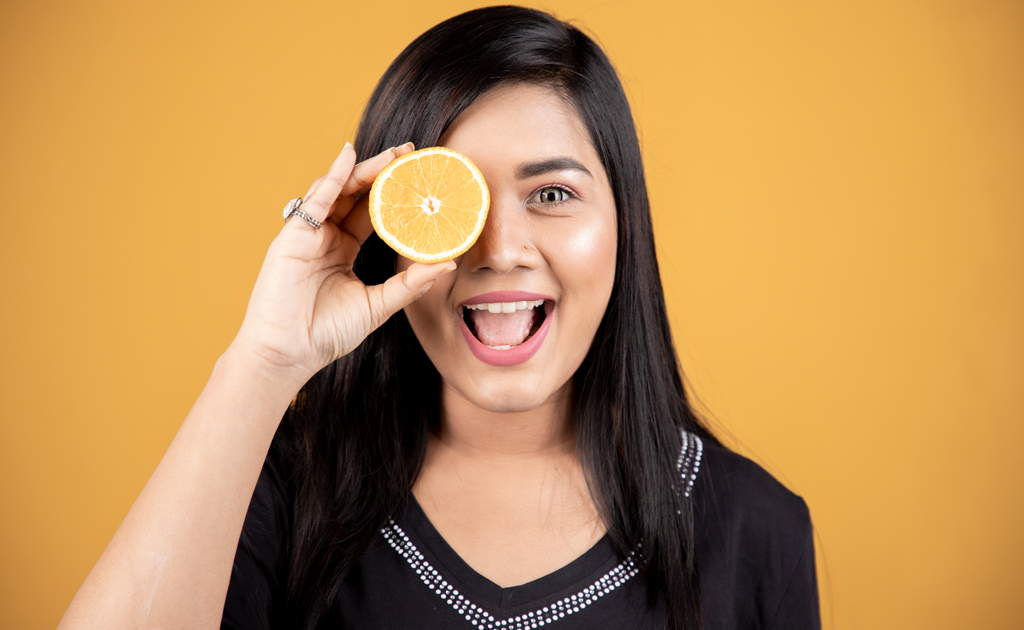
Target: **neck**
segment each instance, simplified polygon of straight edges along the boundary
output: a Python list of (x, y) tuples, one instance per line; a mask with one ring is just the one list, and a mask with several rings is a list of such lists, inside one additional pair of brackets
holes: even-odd
[(595, 507), (576, 456), (571, 389), (564, 387), (541, 406), (527, 411), (491, 411), (479, 407), (453, 389), (442, 386), (441, 431), (430, 440), (424, 465), (412, 490), (417, 502), (437, 531), (472, 568), (502, 586), (523, 584), (565, 566), (591, 548), (606, 532)]
[(575, 454), (575, 434), (571, 420), (572, 406), (570, 386), (568, 382), (539, 407), (525, 411), (493, 411), (481, 408), (448, 385), (442, 385), (441, 404), (441, 429), (436, 441), (455, 454), (488, 458), (561, 457)]

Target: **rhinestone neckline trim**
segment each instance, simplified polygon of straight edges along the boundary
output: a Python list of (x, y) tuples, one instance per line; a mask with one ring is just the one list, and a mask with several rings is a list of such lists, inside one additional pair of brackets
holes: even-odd
[(701, 464), (703, 449), (703, 445), (702, 441), (699, 437), (684, 430), (681, 432), (682, 440), (682, 445), (677, 463), (677, 467), (686, 483), (686, 487), (684, 491), (684, 497), (689, 497), (698, 472)]
[(581, 611), (626, 582), (639, 572), (634, 560), (634, 553), (630, 553), (626, 559), (603, 576), (581, 591), (535, 611), (503, 619), (499, 619), (473, 603), (450, 584), (423, 556), (399, 525), (390, 519), (387, 526), (381, 530), (385, 539), (408, 563), (420, 578), (422, 582), (466, 620), (480, 630), (524, 630), (540, 627)]
[[(635, 559), (635, 552), (631, 552), (624, 560), (599, 579), (576, 594), (564, 598), (554, 603), (525, 614), (499, 619), (471, 601), (444, 578), (427, 560), (400, 526), (392, 518), (381, 531), (384, 538), (397, 553), (404, 558), (425, 585), (468, 622), (479, 630), (524, 630), (538, 628), (583, 610), (628, 581), (639, 572)], [(703, 444), (698, 436), (690, 434), (684, 430), (682, 434), (682, 445), (677, 463), (677, 468), (687, 483), (684, 496), (689, 497), (701, 463)]]

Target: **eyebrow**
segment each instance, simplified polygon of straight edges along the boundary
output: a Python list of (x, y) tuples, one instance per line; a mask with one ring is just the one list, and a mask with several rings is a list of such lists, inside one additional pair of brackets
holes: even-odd
[(576, 160), (570, 157), (558, 157), (536, 162), (525, 162), (518, 165), (515, 170), (515, 174), (518, 179), (525, 179), (551, 172), (570, 170), (576, 170), (584, 173), (593, 179), (593, 177), (589, 170)]

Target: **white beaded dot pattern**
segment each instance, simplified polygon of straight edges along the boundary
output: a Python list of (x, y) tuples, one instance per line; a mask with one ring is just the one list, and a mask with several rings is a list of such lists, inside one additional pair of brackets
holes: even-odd
[(577, 593), (535, 611), (503, 619), (498, 619), (466, 598), (431, 565), (399, 526), (391, 519), (381, 531), (385, 539), (407, 562), (420, 578), (422, 582), (467, 621), (479, 630), (523, 630), (541, 627), (583, 610), (628, 581), (639, 572), (634, 560), (634, 553), (589, 586)]
[[(630, 553), (626, 559), (592, 584), (579, 592), (535, 611), (513, 617), (498, 619), (465, 597), (431, 565), (394, 520), (389, 520), (388, 525), (380, 531), (392, 548), (403, 557), (420, 578), (422, 582), (467, 621), (479, 630), (527, 630), (547, 625), (565, 617), (579, 612), (622, 585), (639, 572), (635, 562), (635, 552)], [(684, 496), (689, 497), (701, 464), (703, 449), (702, 440), (697, 436), (682, 430), (682, 444), (676, 466), (685, 484)]]
[(686, 486), (684, 492), (684, 497), (689, 497), (701, 464), (703, 445), (702, 441), (699, 437), (684, 430), (681, 434), (682, 436), (682, 445), (677, 463), (677, 467)]

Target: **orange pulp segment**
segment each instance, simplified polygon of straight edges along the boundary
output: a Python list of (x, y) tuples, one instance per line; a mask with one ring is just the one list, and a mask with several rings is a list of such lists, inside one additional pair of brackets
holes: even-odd
[(369, 194), (368, 205), (372, 225), (382, 240), (404, 257), (420, 262), (433, 263), (452, 259), (466, 252), (481, 234), (489, 208), (489, 192), (481, 172), (466, 156), (445, 147), (432, 147), (415, 151), (398, 158), (385, 167), (374, 181)]

